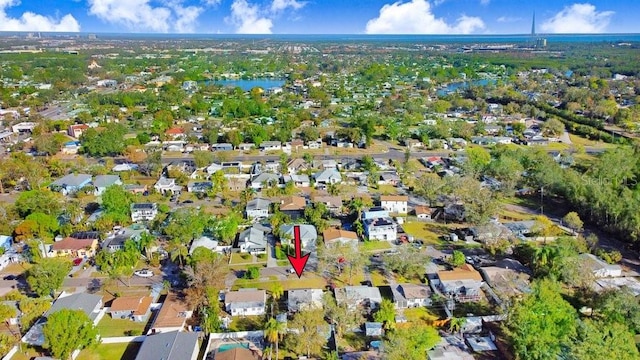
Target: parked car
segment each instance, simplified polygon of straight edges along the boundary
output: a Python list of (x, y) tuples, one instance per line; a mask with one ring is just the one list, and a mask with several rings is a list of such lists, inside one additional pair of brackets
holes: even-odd
[(18, 276), (14, 275), (8, 275), (3, 277), (3, 280), (17, 280)]
[(141, 277), (150, 277), (154, 276), (153, 272), (151, 270), (145, 269), (141, 269), (143, 270), (138, 270), (134, 272), (134, 275)]
[(74, 266), (78, 266), (82, 263), (83, 259), (81, 258), (77, 258), (73, 260), (73, 264)]

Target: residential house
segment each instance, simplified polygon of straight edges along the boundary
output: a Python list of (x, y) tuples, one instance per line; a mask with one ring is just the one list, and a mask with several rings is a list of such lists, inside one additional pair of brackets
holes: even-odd
[(382, 195), (380, 198), (381, 207), (385, 209), (391, 213), (403, 214), (407, 214), (408, 210), (408, 196), (396, 195)]
[(415, 206), (414, 209), (414, 214), (418, 219), (423, 220), (432, 220), (432, 217), (433, 211), (430, 207), (424, 206)]
[(246, 189), (248, 184), (248, 180), (250, 179), (250, 175), (246, 174), (225, 174), (224, 176), (227, 181), (227, 187), (229, 191), (238, 192)]
[(119, 164), (115, 165), (112, 169), (113, 172), (123, 172), (136, 170), (138, 169), (138, 165), (136, 164), (125, 163), (123, 164)]
[(280, 211), (291, 218), (292, 220), (296, 220), (304, 216), (304, 210), (307, 206), (306, 199), (302, 197), (296, 196), (289, 196), (282, 199), (280, 203)]
[(53, 191), (58, 191), (65, 195), (72, 194), (91, 184), (92, 176), (88, 174), (69, 174), (51, 183), (49, 186)]
[(394, 172), (384, 172), (380, 173), (380, 178), (378, 181), (378, 185), (384, 185), (399, 186), (401, 181), (399, 176)]
[(266, 290), (248, 289), (241, 289), (238, 291), (228, 291), (224, 296), (225, 310), (232, 316), (247, 316), (264, 315), (265, 313), (266, 299)]
[(341, 288), (334, 289), (336, 301), (338, 305), (346, 304), (350, 310), (355, 310), (358, 306), (363, 306), (372, 309), (378, 308), (382, 300), (381, 293), (377, 287), (361, 286), (348, 286)]
[(129, 319), (135, 322), (146, 322), (151, 312), (151, 305), (153, 301), (153, 296), (125, 296), (123, 297), (118, 297), (112, 301), (108, 311), (113, 319)]
[(267, 241), (266, 229), (261, 226), (257, 224), (243, 231), (239, 235), (237, 248), (239, 248), (241, 252), (256, 254), (266, 253), (267, 247), (268, 246)]
[(288, 290), (287, 294), (287, 304), (289, 312), (296, 312), (304, 310), (319, 309), (323, 309), (323, 294), (324, 294), (322, 289), (297, 289), (293, 290)]
[(98, 247), (98, 238), (90, 239), (76, 239), (71, 237), (67, 237), (62, 240), (57, 241), (51, 246), (51, 250), (48, 256), (57, 257), (65, 256), (77, 258), (89, 258), (94, 256)]
[(342, 199), (340, 196), (322, 195), (312, 195), (312, 203), (320, 203), (324, 204), (328, 211), (335, 215), (342, 213)]
[(395, 307), (399, 309), (426, 306), (430, 306), (432, 302), (431, 297), (432, 293), (431, 289), (428, 285), (418, 284), (399, 284), (391, 287)]
[(255, 144), (251, 143), (242, 143), (238, 145), (237, 149), (241, 151), (249, 151), (255, 148)]
[(388, 217), (381, 217), (377, 218), (371, 218), (364, 220), (364, 232), (366, 237), (370, 240), (380, 240), (393, 241), (397, 239), (397, 225), (392, 218)]
[(271, 173), (264, 172), (261, 173), (250, 181), (250, 187), (257, 191), (261, 191), (263, 188), (274, 187), (278, 187), (281, 185), (280, 181), (281, 177), (280, 175)]
[(123, 185), (119, 175), (97, 175), (93, 181), (93, 184), (95, 188), (94, 193), (95, 196), (99, 196), (109, 187), (115, 185)]
[(315, 226), (307, 224), (286, 224), (280, 226), (281, 240), (286, 239), (290, 241), (294, 240), (294, 227), (297, 226), (300, 228), (300, 237), (302, 245), (305, 248), (311, 245), (315, 245), (318, 235)]
[(124, 249), (124, 245), (126, 241), (131, 240), (136, 242), (139, 241), (143, 233), (148, 233), (148, 229), (139, 225), (135, 224), (128, 227), (123, 228), (108, 235), (104, 240), (102, 244), (102, 248), (113, 252)]
[(596, 256), (592, 254), (587, 253), (579, 255), (581, 267), (583, 269), (591, 271), (594, 277), (598, 278), (611, 277), (622, 277), (622, 269), (619, 265), (613, 264), (609, 264), (604, 261)]
[(282, 145), (280, 141), (263, 141), (260, 145), (260, 150), (265, 151), (278, 151), (282, 150)]
[(530, 283), (531, 271), (526, 267), (516, 260), (506, 258), (487, 266), (483, 266), (479, 269), (487, 284), (491, 286), (495, 293), (506, 298), (513, 296), (521, 295), (530, 292)]
[(535, 225), (535, 220), (524, 220), (523, 221), (519, 221), (507, 223), (503, 224), (506, 228), (510, 230), (513, 235), (519, 238), (522, 238), (530, 235), (534, 233)]
[(289, 173), (290, 174), (297, 174), (308, 169), (308, 165), (305, 160), (304, 160), (300, 158), (295, 158), (297, 159), (292, 159), (287, 165), (287, 169)]
[(103, 314), (102, 310), (103, 306), (102, 296), (85, 293), (80, 293), (70, 294), (63, 292), (55, 301), (49, 309), (44, 315), (45, 318), (56, 312), (64, 309), (75, 310), (82, 310), (96, 325)]
[(176, 140), (182, 140), (186, 139), (186, 135), (183, 129), (178, 127), (174, 127), (167, 130), (166, 129), (165, 135), (166, 133), (167, 137), (175, 141)]
[(486, 224), (470, 228), (469, 231), (473, 237), (474, 240), (487, 244), (494, 243), (499, 240), (509, 239), (512, 235), (512, 231), (508, 228), (496, 221), (492, 221)]
[(166, 297), (164, 302), (160, 310), (156, 316), (154, 322), (147, 335), (151, 334), (171, 332), (174, 331), (183, 331), (187, 319), (191, 318), (193, 311), (188, 306), (184, 298), (171, 291)]
[(187, 191), (191, 193), (206, 193), (211, 190), (213, 186), (212, 182), (208, 181), (198, 181), (194, 182), (189, 182), (187, 186)]
[(266, 199), (261, 198), (257, 198), (252, 200), (247, 203), (245, 211), (247, 219), (261, 219), (269, 217), (269, 210), (271, 201)]
[(158, 208), (156, 203), (134, 203), (130, 205), (131, 218), (133, 222), (146, 221), (153, 221), (158, 214)]
[(69, 126), (67, 131), (68, 135), (74, 138), (79, 139), (84, 132), (89, 129), (89, 126), (85, 124), (75, 124)]
[(229, 143), (218, 143), (216, 144), (212, 144), (211, 146), (211, 150), (214, 151), (232, 151), (233, 149), (233, 145)]
[(197, 360), (199, 352), (199, 334), (196, 332), (189, 332), (172, 331), (145, 337), (143, 342), (134, 360)]
[(335, 228), (327, 228), (323, 233), (324, 242), (326, 246), (330, 246), (338, 244), (343, 245), (351, 244), (353, 246), (357, 246), (359, 240), (358, 236), (355, 232), (343, 230)]
[(342, 177), (340, 173), (337, 169), (333, 168), (328, 168), (330, 169), (325, 169), (321, 171), (314, 174), (313, 177), (317, 188), (320, 185), (338, 184), (342, 182)]
[(217, 252), (219, 243), (211, 238), (206, 236), (201, 236), (200, 238), (193, 240), (193, 241), (190, 246), (189, 250), (189, 254), (192, 255), (196, 248), (202, 247), (205, 248), (214, 252)]
[(480, 289), (483, 284), (483, 279), (480, 273), (469, 264), (465, 264), (460, 267), (451, 270), (439, 271), (437, 273), (436, 285), (438, 286), (445, 295), (454, 295), (458, 301), (478, 300), (480, 296)]
[(176, 184), (176, 179), (171, 178), (161, 177), (154, 185), (155, 190), (163, 195), (170, 193), (173, 195), (178, 194), (182, 191), (182, 186)]
[(284, 177), (284, 182), (286, 183), (290, 181), (293, 182), (294, 186), (297, 188), (306, 187), (310, 187), (310, 183), (311, 183), (309, 178), (308, 175), (304, 174), (292, 174)]

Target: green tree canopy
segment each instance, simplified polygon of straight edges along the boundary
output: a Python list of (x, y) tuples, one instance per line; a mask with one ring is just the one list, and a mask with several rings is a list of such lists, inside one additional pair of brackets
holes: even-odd
[(571, 346), (569, 359), (574, 360), (596, 360), (605, 359), (632, 360), (640, 358), (640, 354), (635, 344), (635, 340), (633, 335), (625, 325), (615, 322), (610, 322), (594, 321), (587, 319), (578, 323), (576, 338)]
[(72, 352), (77, 349), (81, 349), (98, 343), (98, 332), (91, 319), (81, 310), (62, 309), (48, 316), (47, 321), (44, 326), (43, 331), (45, 338), (45, 343), (44, 347), (49, 350), (54, 357), (65, 360), (70, 358)]
[(294, 353), (311, 357), (311, 355), (321, 355), (323, 346), (327, 345), (327, 337), (329, 333), (329, 325), (324, 321), (323, 310), (310, 310), (308, 311), (300, 311), (294, 316), (293, 320), (288, 323), (288, 328), (297, 330), (298, 333), (294, 332), (290, 332), (286, 339), (287, 348)]
[(99, 157), (121, 155), (125, 148), (124, 136), (126, 133), (126, 129), (123, 125), (114, 123), (107, 124), (103, 129), (88, 128), (81, 136), (82, 151), (89, 156)]
[(387, 333), (383, 344), (385, 359), (392, 360), (424, 360), (427, 356), (427, 352), (440, 342), (440, 337), (436, 329), (428, 326), (415, 326), (410, 328), (401, 328)]
[(122, 186), (116, 185), (111, 185), (101, 194), (102, 206), (106, 214), (112, 215), (114, 219), (126, 222), (130, 217), (130, 206), (133, 202), (133, 198), (132, 194), (126, 191)]
[(31, 290), (39, 296), (51, 295), (53, 291), (59, 288), (62, 284), (65, 277), (66, 277), (72, 266), (70, 261), (64, 259), (50, 258), (43, 258), (27, 271), (26, 280)]

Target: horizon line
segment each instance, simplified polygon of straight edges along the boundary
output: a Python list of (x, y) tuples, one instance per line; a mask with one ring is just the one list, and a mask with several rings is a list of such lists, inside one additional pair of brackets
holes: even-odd
[[(100, 34), (107, 35), (154, 35), (158, 36), (165, 35), (172, 35), (170, 36), (180, 35), (191, 36), (196, 35), (219, 36), (361, 36), (365, 37), (372, 36), (453, 36), (476, 37), (507, 36), (533, 36), (529, 33), (506, 33), (484, 34), (434, 34), (430, 33), (418, 34), (414, 33), (378, 34), (354, 33), (270, 33), (266, 34), (260, 33), (214, 33), (198, 32), (190, 33), (162, 32), (120, 32), (98, 31), (81, 31), (75, 32), (26, 30), (22, 31), (10, 31), (0, 30), (0, 34), (32, 34), (36, 33), (45, 34), (53, 34), (76, 35), (84, 34), (89, 35), (96, 35)], [(639, 35), (640, 37), (640, 32), (628, 32), (608, 33), (535, 33), (535, 36), (592, 36)]]

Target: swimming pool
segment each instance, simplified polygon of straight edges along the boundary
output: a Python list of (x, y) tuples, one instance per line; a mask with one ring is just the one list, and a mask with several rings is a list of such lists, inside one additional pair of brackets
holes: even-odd
[(236, 348), (240, 348), (249, 349), (249, 343), (227, 343), (229, 344), (224, 344), (219, 346), (217, 350), (218, 353), (222, 352)]

